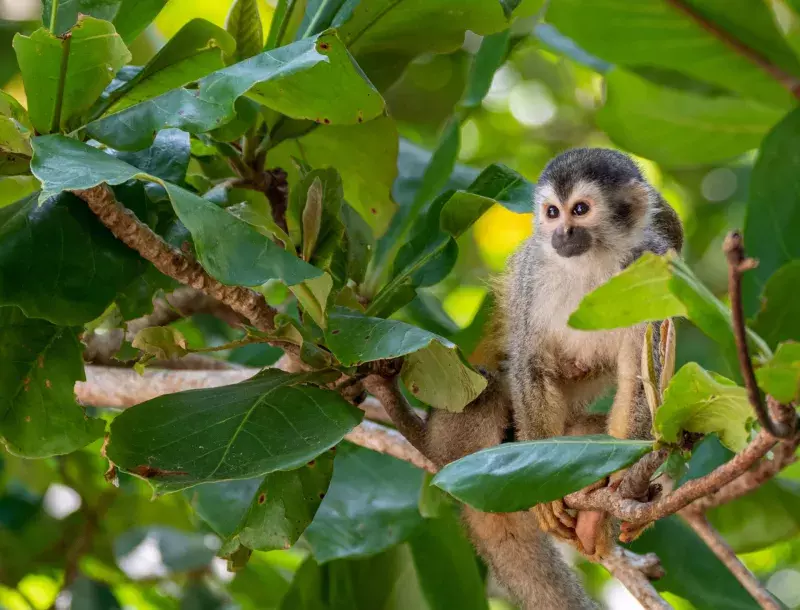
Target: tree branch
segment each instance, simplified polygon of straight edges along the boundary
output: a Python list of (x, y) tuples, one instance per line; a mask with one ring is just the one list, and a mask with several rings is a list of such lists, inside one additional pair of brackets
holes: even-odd
[(95, 215), (117, 238), (149, 261), (161, 272), (218, 300), (246, 318), (256, 329), (267, 332), (274, 330), (274, 318), (277, 312), (267, 304), (263, 296), (251, 289), (239, 286), (226, 286), (209, 275), (196, 260), (190, 258), (166, 242), (133, 214), (117, 201), (111, 189), (105, 185), (100, 185), (90, 189), (73, 191), (75, 195), (84, 200)]
[(699, 26), (741, 56), (745, 58), (775, 80), (796, 98), (800, 99), (800, 81), (796, 78), (771, 62), (768, 58), (730, 34), (690, 5), (684, 0), (667, 0), (668, 4), (691, 19)]
[(764, 610), (780, 610), (781, 607), (757, 579), (738, 558), (733, 550), (722, 537), (710, 524), (702, 513), (695, 511), (685, 510), (680, 513), (682, 517), (730, 571), (759, 604)]
[(630, 593), (639, 601), (646, 610), (658, 610), (669, 609), (673, 607), (663, 599), (651, 584), (650, 579), (657, 579), (662, 577), (664, 573), (657, 556), (651, 553), (643, 556), (637, 555), (620, 547), (615, 547), (610, 555), (601, 561), (602, 565), (627, 588)]

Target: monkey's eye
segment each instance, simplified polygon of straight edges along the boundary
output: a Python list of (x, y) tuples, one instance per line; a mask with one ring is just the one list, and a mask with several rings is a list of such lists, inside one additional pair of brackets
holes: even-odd
[(546, 210), (546, 214), (548, 218), (553, 219), (558, 218), (559, 214), (559, 209), (555, 206), (552, 205), (548, 206)]
[(581, 216), (586, 214), (591, 210), (588, 204), (582, 201), (581, 202), (576, 203), (572, 209), (572, 214), (576, 216)]

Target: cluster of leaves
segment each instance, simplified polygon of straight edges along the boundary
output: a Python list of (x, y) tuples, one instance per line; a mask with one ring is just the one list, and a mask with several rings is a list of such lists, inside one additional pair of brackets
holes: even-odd
[[(457, 263), (460, 237), (495, 203), (515, 212), (530, 211), (532, 184), (499, 163), (476, 173), (457, 166), (461, 127), (489, 91), (493, 75), (523, 38), (515, 33), (543, 4), (532, 0), (279, 0), (268, 35), (262, 33), (255, 0), (236, 0), (224, 29), (203, 20), (190, 20), (145, 66), (131, 66), (128, 46), (158, 13), (164, 1), (47, 1), (41, 29), (13, 39), (29, 108), (0, 92), (0, 175), (31, 177), (19, 201), (0, 209), (0, 348), (8, 365), (0, 371), (0, 437), (8, 452), (26, 458), (59, 457), (68, 469), (95, 450), (107, 423), (76, 404), (72, 386), (84, 378), (80, 333), (100, 326), (119, 325), (152, 311), (152, 297), (176, 284), (112, 236), (71, 191), (111, 184), (116, 198), (169, 243), (190, 253), (221, 283), (252, 287), (272, 299), (284, 286), (289, 292), (271, 335), (249, 330), (248, 339), (292, 342), (313, 373), (291, 374), (269, 369), (240, 385), (161, 396), (111, 417), (105, 453), (121, 472), (122, 487), (111, 510), (137, 485), (130, 474), (147, 480), (166, 505), (183, 495), (222, 547), (199, 552), (204, 540), (170, 530), (125, 531), (130, 523), (113, 524), (115, 555), (97, 560), (116, 566), (145, 542), (156, 545), (173, 572), (190, 572), (208, 564), (215, 551), (240, 570), (255, 551), (289, 548), (299, 541), (313, 554), (288, 584), (280, 570), (257, 554), (245, 572), (275, 586), (253, 599), (254, 607), (486, 607), (481, 572), (440, 488), (462, 501), (492, 512), (517, 510), (573, 492), (641, 458), (655, 444), (590, 437), (503, 445), (453, 463), (431, 483), (410, 465), (341, 442), (363, 414), (326, 385), (340, 373), (353, 374), (365, 363), (402, 357), (401, 379), (411, 395), (428, 406), (459, 411), (482, 391), (486, 383), (462, 356), (475, 346), (475, 333), (447, 333), (435, 324), (414, 325), (396, 318), (399, 310), (437, 310), (418, 291), (442, 282)], [(800, 76), (799, 61), (762, 6), (737, 12), (698, 0), (684, 13), (661, 1), (588, 3), (558, 0), (535, 31), (556, 50), (605, 72), (607, 99), (597, 122), (620, 146), (668, 165), (710, 163), (750, 150), (764, 139), (754, 171), (745, 234), (749, 253), (762, 261), (746, 289), (761, 389), (786, 403), (797, 401), (800, 386), (799, 311), (791, 289), (799, 277), (796, 146), (800, 117), (786, 88), (697, 23), (694, 12), (793, 75)], [(685, 317), (718, 344), (736, 371), (729, 307), (714, 296), (679, 257), (647, 256), (588, 296), (569, 320), (573, 327), (586, 330), (615, 328), (672, 317)], [(396, 126), (383, 97), (413, 59), (423, 53), (448, 53), (461, 45), (466, 29), (484, 35), (463, 92), (422, 171), (405, 175)], [(678, 443), (684, 431), (716, 435), (722, 443), (715, 464), (746, 444), (753, 422), (745, 391), (733, 381), (688, 362), (657, 391), (656, 444), (674, 448), (681, 466), (688, 457)], [(701, 605), (750, 608), (753, 600), (702, 550), (713, 592), (680, 577), (682, 560), (670, 561), (667, 541), (682, 527), (669, 521), (638, 543), (658, 549), (673, 577), (660, 585)], [(738, 549), (760, 548), (799, 530), (797, 491), (775, 481), (758, 491), (785, 508), (781, 526), (743, 537)], [(126, 348), (142, 362), (192, 351), (179, 332), (162, 329), (145, 333)], [(12, 531), (42, 526), (38, 502), (14, 492), (2, 497), (22, 515)], [(740, 502), (718, 509), (713, 518), (735, 539), (745, 506)], [(98, 481), (80, 489), (89, 521), (104, 497)], [(398, 210), (391, 195), (398, 167), (414, 191)], [(99, 596), (97, 582), (76, 580), (73, 595)], [(3, 583), (15, 586), (26, 572), (0, 564)], [(94, 578), (110, 580), (102, 569), (83, 567)], [(212, 593), (188, 586), (183, 599)], [(189, 548), (181, 557), (169, 557), (169, 547)], [(40, 559), (55, 564), (51, 549), (42, 549)]]

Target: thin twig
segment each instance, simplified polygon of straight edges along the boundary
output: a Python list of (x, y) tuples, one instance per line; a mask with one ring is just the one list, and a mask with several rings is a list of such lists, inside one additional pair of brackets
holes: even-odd
[(695, 511), (683, 510), (680, 514), (687, 523), (692, 528), (758, 603), (764, 610), (781, 610), (781, 606), (776, 601), (757, 579), (738, 558), (733, 550), (716, 530), (712, 527), (703, 514)]
[(741, 293), (741, 276), (744, 271), (754, 268), (755, 261), (746, 258), (741, 235), (736, 232), (732, 232), (726, 237), (723, 247), (728, 262), (728, 278), (733, 328), (739, 362), (749, 401), (754, 409), (759, 422), (763, 428), (776, 438), (788, 438), (793, 435), (794, 427), (783, 423), (776, 423), (771, 419), (763, 402), (757, 383), (748, 348)]
[(630, 593), (639, 601), (646, 610), (659, 610), (670, 609), (673, 607), (663, 599), (651, 584), (650, 579), (656, 579), (663, 576), (663, 570), (656, 555), (652, 554), (640, 556), (619, 547), (615, 547), (610, 555), (602, 560), (602, 565), (627, 588)]
[(666, 0), (670, 5), (691, 19), (699, 26), (716, 38), (735, 52), (749, 61), (775, 80), (796, 98), (800, 99), (800, 81), (796, 78), (771, 62), (768, 58), (730, 34), (713, 21), (709, 19), (684, 0)]

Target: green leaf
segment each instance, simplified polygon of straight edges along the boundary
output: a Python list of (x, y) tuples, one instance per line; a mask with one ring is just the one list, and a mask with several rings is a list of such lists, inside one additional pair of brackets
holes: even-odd
[(137, 168), (143, 172), (169, 182), (180, 184), (184, 182), (190, 159), (190, 139), (188, 133), (175, 129), (168, 129), (159, 132), (151, 146), (141, 151), (131, 152), (116, 151), (107, 149), (110, 154), (124, 162)]
[[(473, 60), (466, 90), (460, 102), (460, 107), (472, 109), (479, 107), (489, 90), (495, 72), (508, 57), (510, 37), (511, 33), (510, 28), (484, 37), (480, 47)], [(501, 0), (507, 17), (513, 9), (504, 4), (505, 0)], [(509, 0), (517, 5), (519, 0)]]
[(135, 406), (122, 413), (111, 424), (107, 455), (121, 469), (147, 479), (157, 492), (172, 492), (205, 482), (250, 478), (279, 470), (289, 470), (299, 467), (340, 441), (361, 420), (362, 412), (345, 401), (335, 392), (308, 385), (311, 375), (291, 375), (275, 369), (267, 369), (252, 379), (235, 385), (206, 390), (196, 390), (165, 395)]
[(315, 168), (336, 168), (341, 176), (346, 201), (354, 208), (373, 230), (373, 234), (377, 236), (385, 231), (395, 211), (395, 205), (391, 197), (391, 187), (397, 172), (398, 135), (394, 121), (388, 115), (354, 126), (322, 125), (297, 139), (283, 142), (269, 153), (271, 162), (289, 171), (294, 183), (298, 182), (296, 170), (292, 169), (291, 157), (304, 159), (307, 164)]
[(117, 71), (131, 60), (131, 55), (111, 23), (85, 16), (71, 29), (69, 37), (62, 39), (41, 28), (29, 36), (17, 34), (13, 43), (26, 91), (31, 122), (39, 133), (48, 133), (77, 126), (107, 85), (111, 82)]
[(761, 298), (760, 308), (752, 325), (754, 329), (766, 340), (769, 345), (774, 347), (780, 342), (800, 337), (800, 303), (796, 297), (796, 288), (800, 283), (800, 261), (795, 260), (786, 264), (779, 269), (768, 279)]
[(45, 321), (26, 318), (16, 307), (1, 307), (0, 312), (0, 358), (5, 363), (0, 369), (0, 440), (10, 453), (27, 458), (41, 458), (69, 453), (83, 447), (102, 435), (105, 422), (88, 418), (76, 402), (73, 389), (75, 382), (84, 380), (82, 347), (77, 337), (78, 329), (53, 325)]
[(70, 603), (69, 608), (80, 608), (83, 610), (121, 610), (121, 606), (112, 591), (111, 587), (107, 584), (99, 581), (95, 581), (83, 576), (79, 576), (69, 588), (70, 598)]
[(126, 288), (145, 269), (144, 262), (136, 253), (114, 237), (97, 219), (84, 202), (69, 194), (65, 193), (37, 205), (37, 195), (32, 195), (18, 202), (0, 209), (0, 305), (18, 305), (28, 317), (43, 318), (56, 324), (79, 325), (99, 317), (119, 292)]
[(169, 527), (159, 525), (151, 527), (136, 527), (125, 532), (114, 540), (113, 547), (114, 555), (118, 564), (123, 564), (134, 553), (143, 551), (142, 546), (153, 548), (160, 559), (160, 563), (168, 574), (197, 571), (207, 569), (214, 556), (214, 551), (209, 544), (205, 534), (198, 532), (188, 532)]
[(226, 29), (236, 41), (236, 61), (242, 61), (260, 53), (264, 46), (264, 35), (260, 18), (257, 0), (235, 0), (229, 11), (226, 21)]
[(457, 238), (465, 232), (492, 206), (497, 202), (514, 212), (530, 212), (533, 198), (533, 185), (516, 172), (500, 164), (493, 164), (483, 170), (467, 189), (457, 191), (445, 202), (440, 215), (441, 228)]
[(536, 504), (559, 499), (633, 463), (652, 449), (652, 442), (615, 439), (604, 435), (555, 438), (545, 440), (507, 443), (471, 454), (447, 465), (434, 478), (433, 483), (458, 499), (480, 510), (492, 512), (512, 512), (526, 509)]
[(146, 28), (158, 15), (167, 3), (167, 0), (121, 0), (121, 3), (113, 21), (115, 28), (126, 44), (130, 45)]
[[(34, 139), (34, 158), (31, 169), (43, 184), (42, 201), (52, 194), (65, 190), (86, 189), (105, 182), (114, 185), (138, 178), (157, 182), (163, 185), (179, 219), (192, 235), (199, 260), (206, 270), (225, 284), (256, 286), (276, 277), (291, 285), (319, 276), (322, 272), (287, 252), (246, 223), (214, 204), (186, 190), (141, 171), (90, 146), (62, 136), (45, 136)], [(226, 240), (219, 240), (220, 234), (226, 234)]]
[[(290, 237), (277, 225), (272, 215), (272, 210), (269, 201), (264, 193), (250, 189), (238, 188), (231, 188), (225, 190), (225, 208), (236, 217), (257, 229), (262, 235), (279, 238), (284, 244), (286, 251), (295, 252)], [(210, 192), (204, 198), (211, 200)]]
[[(488, 610), (485, 587), (478, 568), (478, 563), (471, 544), (464, 534), (458, 520), (450, 510), (441, 518), (426, 520), (422, 528), (410, 539), (409, 543), (420, 583), (431, 608), (444, 610), (448, 608), (457, 608), (461, 610)], [(455, 582), (459, 583), (456, 588), (451, 585)]]
[(416, 506), (423, 475), (421, 471), (407, 463), (385, 455), (346, 443), (338, 448), (330, 488), (305, 536), (318, 562), (322, 563), (341, 558), (365, 557), (386, 550), (407, 538), (424, 522)]
[(780, 345), (772, 358), (761, 367), (756, 370), (756, 375), (760, 388), (766, 393), (772, 396), (782, 403), (787, 404), (797, 401), (800, 396), (800, 343), (788, 342)]
[(112, 92), (109, 106), (103, 110), (104, 114), (112, 114), (161, 95), (175, 88), (184, 86), (224, 67), (224, 56), (235, 53), (236, 43), (232, 36), (221, 28), (203, 19), (193, 19), (184, 25), (135, 76), (122, 86)]
[(401, 371), (401, 377), (405, 385), (418, 400), (437, 408), (458, 411), (471, 402), (486, 388), (487, 383), (484, 377), (475, 371), (461, 358), (454, 344), (446, 345), (438, 341), (433, 341), (425, 348), (408, 355)]
[(201, 484), (183, 492), (184, 496), (195, 512), (204, 521), (222, 538), (226, 538), (232, 535), (247, 512), (263, 479), (258, 477), (256, 478)]
[(737, 553), (753, 552), (794, 538), (800, 531), (800, 482), (779, 478), (775, 478), (759, 486), (744, 496), (710, 511), (708, 517), (712, 524), (724, 537)]
[(673, 273), (668, 259), (648, 252), (623, 271), (584, 297), (579, 306), (570, 316), (568, 323), (571, 327), (583, 330), (608, 329), (634, 325), (646, 321), (656, 321), (671, 317), (687, 315), (686, 308), (670, 289)]
[(149, 144), (157, 131), (167, 127), (177, 127), (193, 133), (207, 132), (223, 125), (234, 117), (234, 102), (243, 95), (294, 119), (307, 119), (328, 124), (353, 124), (377, 117), (384, 112), (384, 100), (358, 70), (344, 45), (332, 32), (314, 38), (301, 40), (281, 48), (269, 51), (210, 74), (196, 82), (196, 86), (177, 88), (117, 112), (104, 115), (87, 126), (88, 133), (98, 140), (120, 149), (139, 149)]
[(39, 181), (31, 175), (19, 175), (15, 176), (0, 176), (0, 209), (24, 199), (39, 190)]
[(729, 570), (694, 532), (676, 516), (670, 516), (655, 523), (653, 527), (647, 529), (630, 547), (634, 552), (641, 553), (656, 552), (665, 570), (665, 576), (653, 582), (653, 586), (659, 591), (667, 591), (687, 600), (696, 608), (724, 608), (728, 610), (757, 610), (760, 606), (755, 602)]
[(436, 407), (458, 412), (481, 393), (486, 386), (485, 379), (464, 362), (454, 344), (432, 333), (399, 321), (367, 317), (354, 311), (338, 307), (330, 313), (325, 334), (326, 344), (343, 365), (350, 366), (366, 362), (397, 357), (412, 354), (406, 360), (401, 371), (401, 376), (405, 384), (414, 395)]
[(30, 142), (33, 128), (29, 121), (27, 113), (21, 105), (15, 99), (5, 92), (0, 92), (0, 176), (9, 175), (26, 174), (29, 170), (29, 164), (32, 153)]
[(800, 226), (800, 208), (797, 204), (797, 194), (800, 190), (800, 158), (795, 154), (797, 141), (800, 136), (800, 108), (788, 114), (765, 138), (752, 172), (744, 231), (744, 242), (748, 256), (758, 259), (758, 268), (743, 274), (743, 294), (746, 312), (754, 313), (757, 309), (758, 295), (762, 293), (769, 278), (784, 265), (800, 258), (800, 241), (796, 239)]
[[(550, 5), (546, 18), (565, 35), (571, 38), (587, 51), (615, 64), (626, 67), (645, 66), (675, 70), (691, 77), (729, 90), (749, 99), (785, 109), (792, 105), (789, 92), (776, 80), (708, 29), (700, 25), (686, 11), (661, 0), (644, 0), (634, 3), (623, 0), (610, 0), (588, 4), (579, 0), (563, 0)], [(747, 8), (739, 11), (744, 19), (749, 19), (753, 3), (747, 3)], [(735, 11), (724, 9), (729, 16)], [(614, 19), (606, 18), (613, 13)]]
[(220, 552), (221, 556), (228, 556), (241, 547), (257, 550), (289, 549), (296, 542), (312, 521), (327, 492), (333, 471), (333, 456), (329, 453), (324, 453), (303, 467), (287, 472), (275, 472), (267, 475), (252, 497), (247, 511), (236, 528), (224, 543)]
[(725, 96), (705, 96), (698, 93), (660, 86), (619, 68), (610, 71), (606, 76), (606, 102), (597, 115), (598, 124), (617, 145), (638, 155), (672, 166), (687, 166), (721, 162), (758, 147), (763, 137), (784, 114), (781, 109), (763, 105), (755, 101)]
[(42, 21), (45, 27), (51, 31), (54, 35), (59, 36), (65, 33), (79, 21), (81, 14), (108, 21), (112, 21), (123, 0), (44, 0), (42, 4)]
[(749, 434), (749, 425), (754, 419), (754, 414), (747, 398), (746, 390), (724, 377), (706, 371), (696, 363), (691, 362), (685, 365), (677, 372), (664, 392), (664, 401), (656, 413), (654, 427), (665, 441), (674, 443), (679, 442), (682, 430), (705, 434), (717, 433), (722, 443), (733, 451), (739, 451), (747, 445)]
[(445, 53), (454, 51), (461, 47), (467, 29), (479, 35), (493, 34), (506, 28), (509, 23), (498, 0), (442, 0), (435, 2), (424, 0), (361, 0), (345, 2), (333, 20), (332, 26), (338, 28), (340, 36), (369, 76), (377, 82), (382, 90), (395, 81), (411, 58), (424, 53)]
[(328, 302), (333, 286), (333, 280), (327, 272), (320, 276), (293, 286), (290, 289), (298, 300), (303, 309), (314, 321), (319, 327), (324, 329), (327, 325), (326, 320), (326, 315)]
[(294, 40), (303, 20), (306, 6), (306, 0), (279, 0), (273, 14), (267, 39), (264, 50), (270, 50), (284, 45), (287, 41)]
[(145, 353), (159, 359), (163, 359), (180, 358), (188, 353), (186, 341), (180, 331), (172, 327), (149, 327), (140, 330), (133, 339), (132, 346), (137, 349), (141, 350)]

